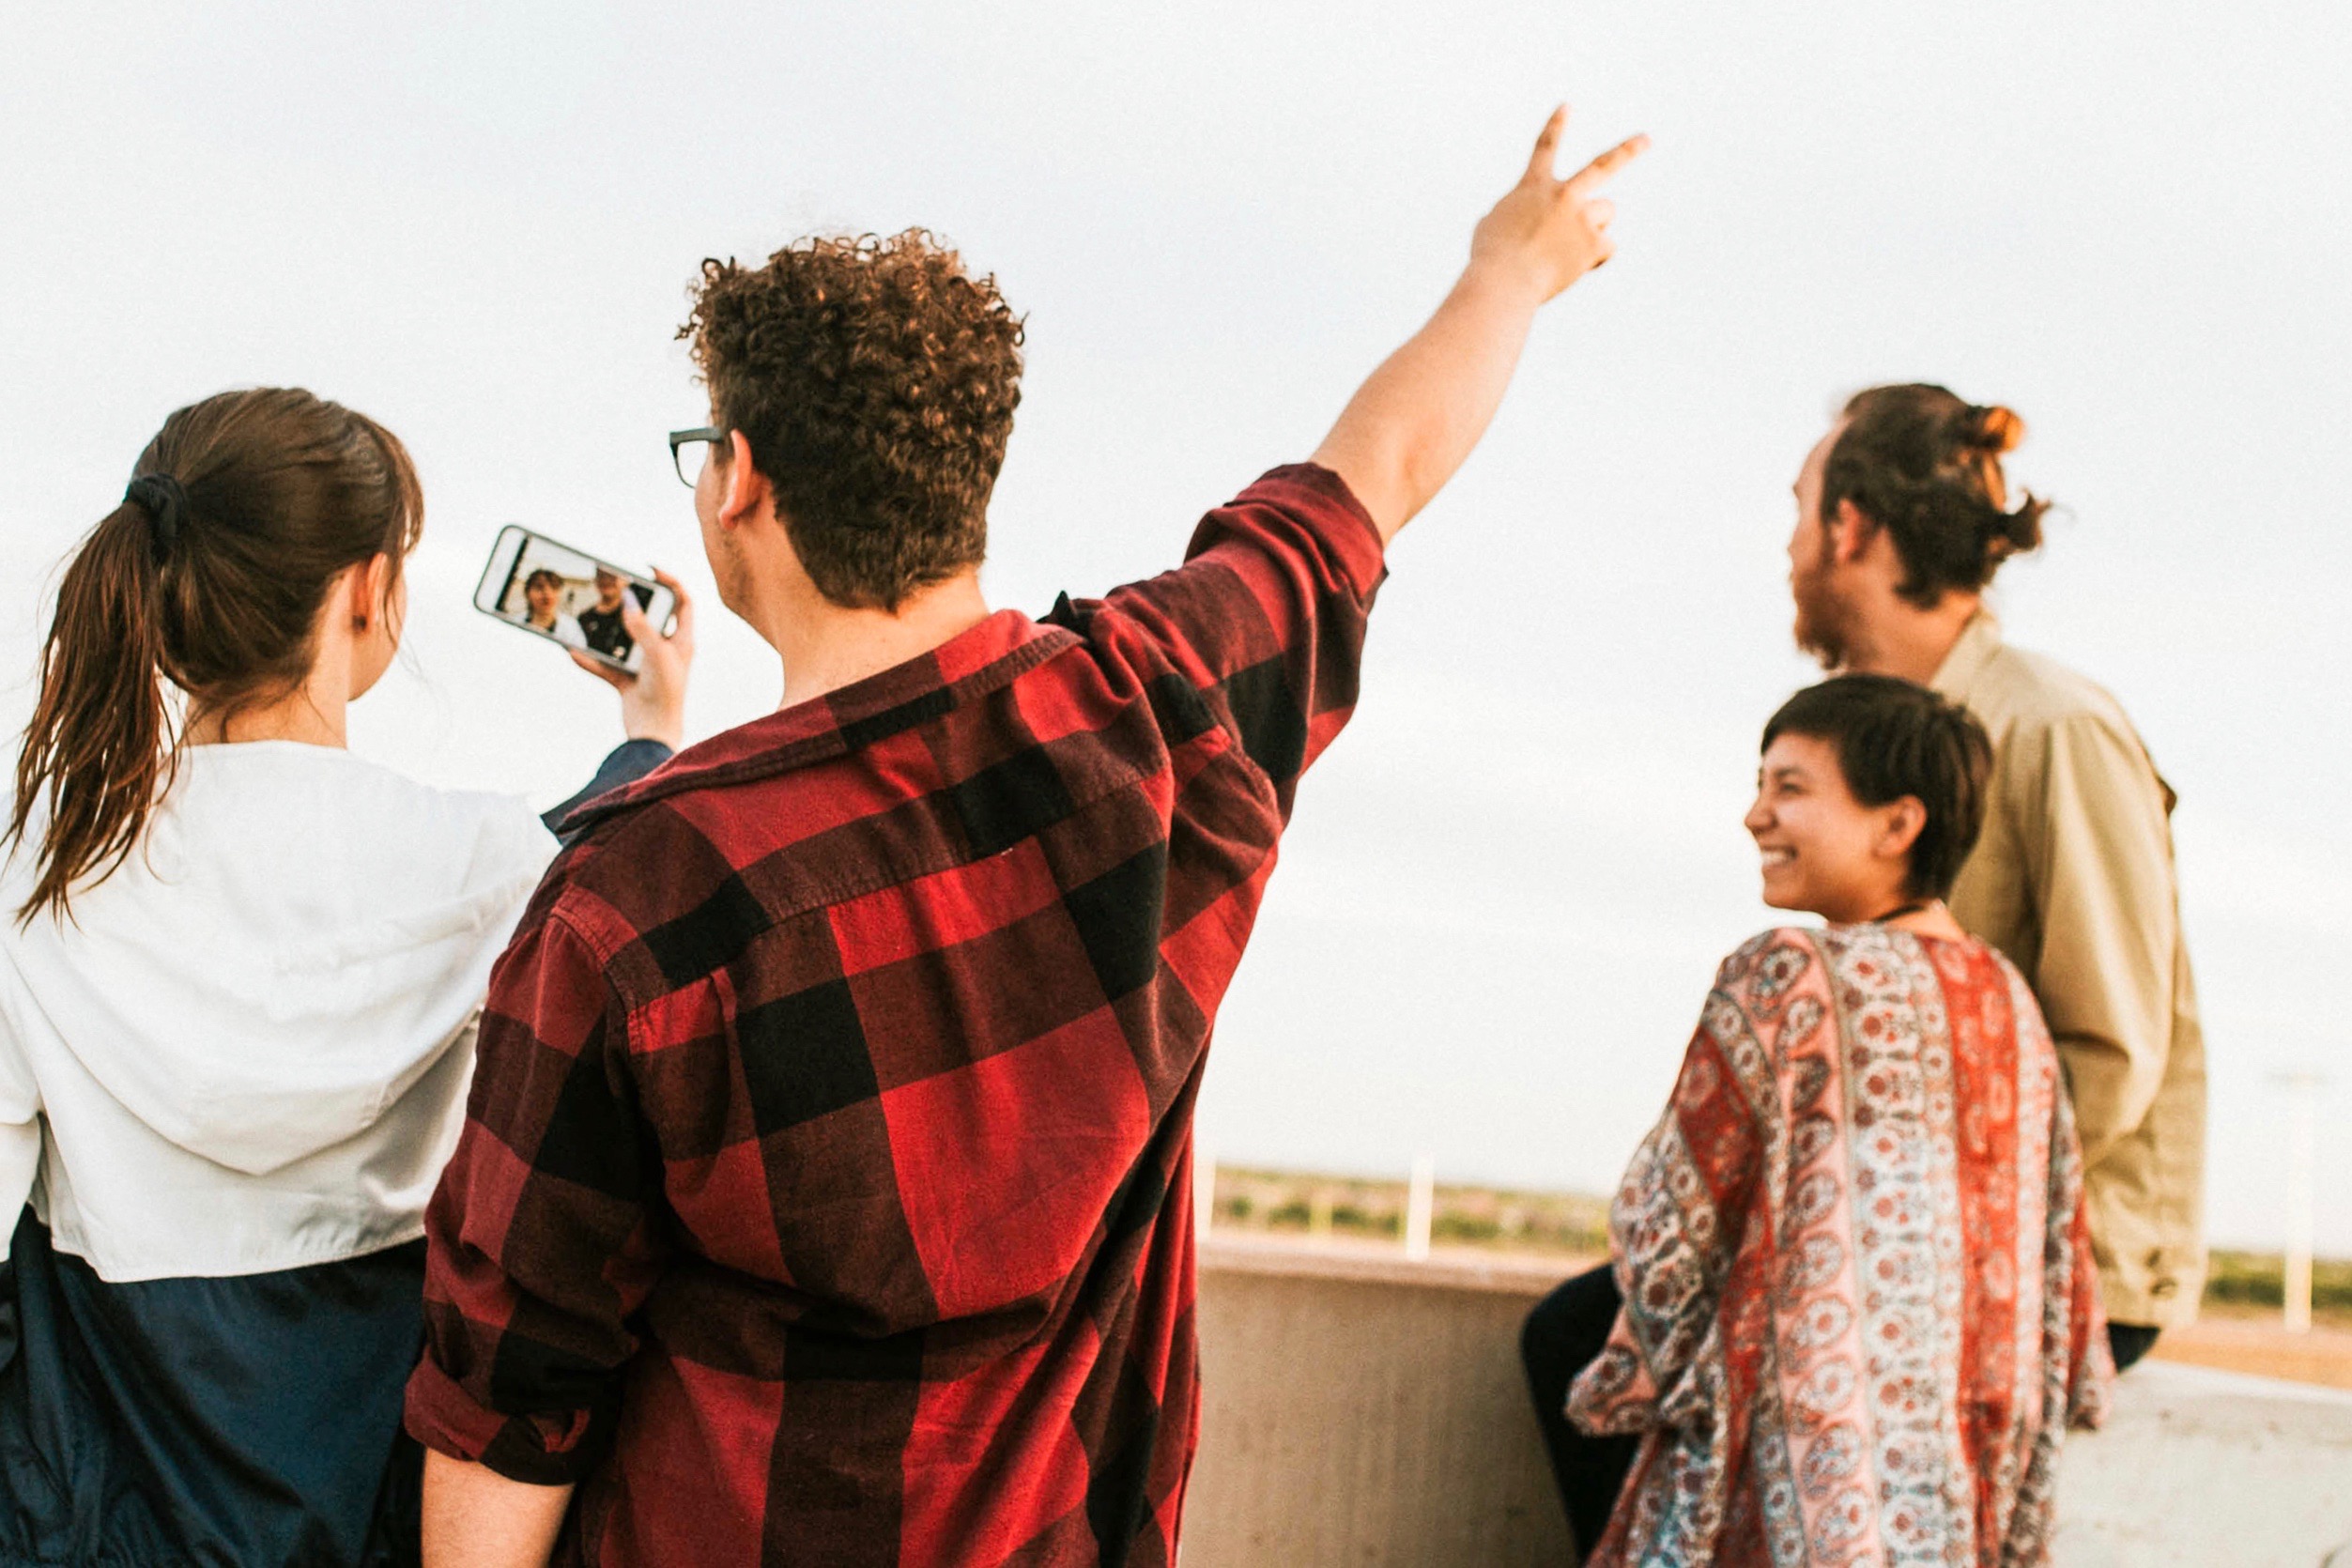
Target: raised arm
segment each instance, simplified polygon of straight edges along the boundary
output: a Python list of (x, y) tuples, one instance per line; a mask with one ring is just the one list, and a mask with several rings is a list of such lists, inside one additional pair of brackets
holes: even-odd
[(1601, 154), (1565, 181), (1554, 177), (1556, 153), (1568, 113), (1563, 106), (1546, 121), (1522, 178), (1478, 224), (1472, 238), (1470, 262), (1432, 319), (1365, 380), (1314, 455), (1314, 462), (1340, 474), (1369, 513), (1385, 544), (1445, 484), (1481, 438), (1504, 393), (1537, 309), (1613, 254), (1606, 229), (1614, 208), (1595, 193), (1608, 177), (1648, 146), (1647, 137), (1636, 136)]

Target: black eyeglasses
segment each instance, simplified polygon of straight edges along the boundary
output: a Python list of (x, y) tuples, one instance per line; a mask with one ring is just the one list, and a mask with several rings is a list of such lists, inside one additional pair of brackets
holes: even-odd
[[(690, 488), (695, 487), (708, 457), (708, 446), (726, 441), (730, 433), (726, 428), (706, 426), (670, 432), (668, 438), (675, 469), (682, 482)], [(684, 452), (691, 447), (703, 447), (692, 460), (685, 457)]]

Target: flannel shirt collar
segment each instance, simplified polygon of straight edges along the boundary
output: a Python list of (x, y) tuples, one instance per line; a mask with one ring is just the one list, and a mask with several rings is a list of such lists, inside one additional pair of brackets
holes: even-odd
[(1080, 640), (1074, 632), (1038, 623), (1017, 609), (1004, 609), (921, 655), (827, 693), (729, 730), (677, 753), (669, 762), (632, 785), (592, 802), (566, 819), (562, 832), (573, 836), (612, 815), (674, 794), (769, 777), (845, 755), (942, 715), (975, 697), (995, 690)]

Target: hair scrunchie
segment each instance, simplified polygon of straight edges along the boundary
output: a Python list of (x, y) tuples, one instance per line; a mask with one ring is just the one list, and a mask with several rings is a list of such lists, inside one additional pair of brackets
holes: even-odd
[(149, 515), (156, 556), (159, 562), (169, 556), (177, 540), (188, 506), (187, 493), (176, 477), (166, 473), (149, 473), (135, 477), (126, 490), (125, 502), (139, 506)]

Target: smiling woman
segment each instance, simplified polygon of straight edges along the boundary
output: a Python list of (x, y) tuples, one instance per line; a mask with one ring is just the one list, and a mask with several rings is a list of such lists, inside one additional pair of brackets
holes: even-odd
[(1666, 1114), (1634, 1157), (1611, 1212), (1613, 1267), (1571, 1281), (1535, 1310), (1525, 1337), (1531, 1383), (1572, 1521), (1593, 1563), (1692, 1563), (1763, 1557), (1781, 1563), (1874, 1560), (1899, 1541), (1937, 1548), (1940, 1560), (2026, 1564), (2044, 1560), (2060, 1433), (2099, 1419), (2110, 1368), (2082, 1198), (2081, 1157), (2053, 1049), (2030, 992), (2006, 959), (1962, 932), (1940, 901), (1978, 834), (1991, 747), (1975, 719), (1925, 689), (1889, 677), (1848, 675), (1798, 693), (1767, 724), (1758, 795), (1745, 822), (1760, 850), (1766, 902), (1825, 916), (1827, 930), (1782, 928), (1753, 938), (1722, 964)]
[(1839, 923), (1938, 912), (1979, 833), (1991, 753), (1986, 731), (1970, 715), (1923, 687), (1888, 676), (1850, 675), (1811, 686), (1790, 699), (1766, 725), (1757, 796), (1744, 822), (1762, 854), (1763, 899), (1771, 907), (1812, 912)]

